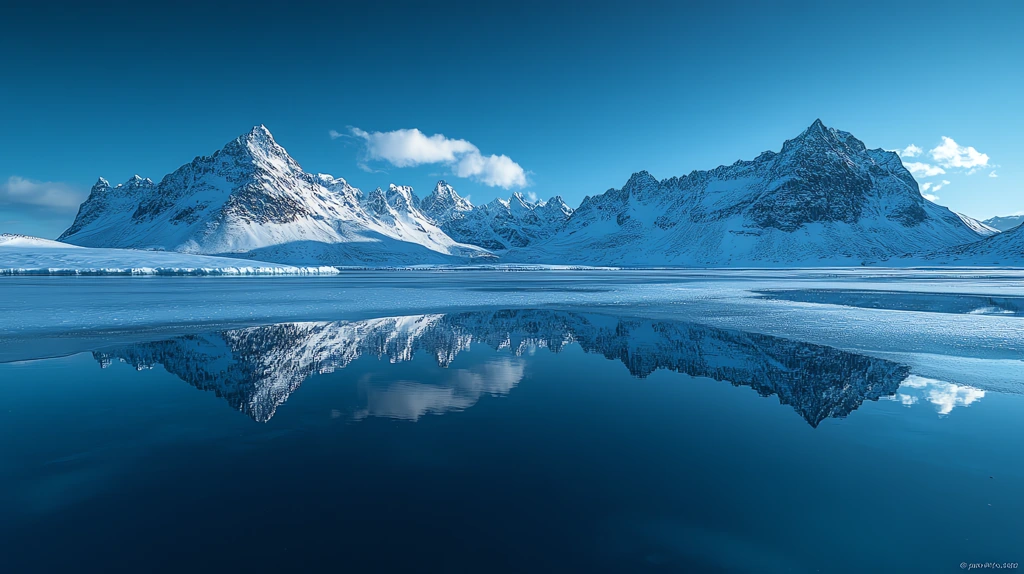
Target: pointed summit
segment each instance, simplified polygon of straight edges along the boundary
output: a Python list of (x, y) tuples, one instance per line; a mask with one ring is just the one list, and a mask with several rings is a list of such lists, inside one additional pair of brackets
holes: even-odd
[(422, 212), (439, 224), (443, 224), (460, 217), (463, 213), (471, 211), (473, 207), (469, 200), (460, 196), (454, 188), (444, 180), (439, 180), (432, 193), (424, 198), (420, 203), (419, 207)]
[(142, 188), (148, 188), (153, 187), (154, 184), (150, 178), (143, 178), (136, 174), (124, 183), (119, 185), (119, 186), (131, 191), (136, 191)]
[(812, 124), (799, 135), (796, 139), (821, 138), (826, 138), (834, 137), (834, 130), (827, 127), (824, 124), (820, 119), (816, 119)]
[(111, 187), (108, 181), (104, 177), (99, 177), (96, 183), (91, 187), (91, 193), (101, 192), (110, 189)]
[(229, 142), (219, 153), (248, 163), (251, 161), (264, 169), (272, 171), (289, 170), (293, 172), (301, 172), (301, 167), (287, 152), (283, 147), (278, 144), (269, 130), (263, 124), (253, 127), (250, 131)]
[(456, 191), (453, 186), (452, 186), (444, 180), (439, 180), (435, 186), (432, 195), (438, 198), (446, 197), (455, 200), (463, 200)]
[(262, 124), (253, 127), (247, 134), (240, 136), (238, 141), (250, 149), (255, 148), (265, 150), (269, 150), (279, 147), (270, 131)]
[(786, 154), (795, 150), (803, 150), (812, 152), (826, 149), (830, 147), (843, 146), (845, 138), (841, 138), (839, 132), (833, 128), (826, 127), (820, 119), (816, 119), (813, 123), (796, 137), (785, 141), (780, 152), (782, 154)]
[(658, 188), (659, 184), (658, 180), (646, 170), (642, 170), (633, 174), (623, 187), (623, 191), (633, 195), (640, 195)]
[(549, 217), (558, 217), (565, 219), (575, 211), (565, 203), (561, 196), (556, 195), (542, 205), (538, 206), (537, 211), (548, 214)]
[(386, 194), (388, 204), (400, 212), (406, 212), (419, 207), (419, 199), (415, 194), (413, 188), (409, 186), (401, 186), (391, 183)]
[(294, 161), (276, 141), (271, 133), (264, 125), (260, 124), (226, 145), (222, 151), (236, 155), (240, 152), (257, 157), (280, 157), (294, 163)]

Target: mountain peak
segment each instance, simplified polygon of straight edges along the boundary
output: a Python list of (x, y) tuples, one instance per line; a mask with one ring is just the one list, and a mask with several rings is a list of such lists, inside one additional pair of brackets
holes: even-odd
[(291, 162), (295, 162), (277, 142), (272, 134), (263, 124), (254, 127), (248, 132), (240, 136), (226, 146), (224, 151), (229, 151), (229, 149), (236, 146), (247, 152), (254, 157), (280, 157), (285, 158)]
[(108, 181), (104, 177), (99, 177), (95, 184), (92, 187), (92, 191), (96, 192), (95, 191), (104, 189), (108, 189), (111, 187)]
[(413, 208), (418, 208), (419, 202), (418, 198), (415, 194), (412, 186), (401, 186), (391, 183), (386, 195), (389, 204), (393, 207), (402, 211), (407, 211)]
[[(850, 134), (826, 126), (820, 119), (816, 119), (813, 123), (796, 137), (785, 141), (780, 153), (784, 155), (795, 151), (802, 155), (808, 153), (814, 154), (826, 149), (843, 149), (849, 147), (858, 147), (863, 149), (863, 145)], [(771, 159), (775, 156), (769, 156), (764, 159)], [(860, 145), (851, 145), (855, 143)], [(760, 155), (758, 159), (762, 159)]]
[(822, 138), (826, 139), (833, 138), (835, 130), (827, 127), (820, 119), (817, 119), (795, 139), (802, 140), (813, 138)]
[(655, 189), (659, 186), (658, 180), (646, 170), (633, 173), (622, 189), (631, 194), (638, 194)]
[(131, 189), (136, 189), (142, 187), (148, 187), (153, 186), (152, 180), (148, 178), (143, 178), (137, 174), (134, 175), (128, 180), (123, 184), (121, 184), (117, 187), (123, 187)]
[(287, 152), (283, 147), (278, 144), (269, 130), (263, 124), (253, 127), (250, 131), (229, 142), (219, 153), (226, 155), (246, 163), (252, 162), (272, 171), (283, 169), (294, 172), (301, 172), (301, 167)]
[(263, 124), (254, 127), (247, 133), (240, 137), (240, 140), (248, 146), (254, 145), (263, 148), (275, 146), (277, 145), (272, 134)]
[(261, 137), (273, 139), (272, 135), (268, 128), (263, 124), (259, 124), (261, 125), (254, 126), (247, 135), (250, 137)]
[(435, 186), (433, 192), (424, 198), (419, 205), (420, 210), (435, 221), (443, 224), (473, 209), (473, 205), (466, 199), (460, 196), (454, 188), (444, 180), (439, 180)]

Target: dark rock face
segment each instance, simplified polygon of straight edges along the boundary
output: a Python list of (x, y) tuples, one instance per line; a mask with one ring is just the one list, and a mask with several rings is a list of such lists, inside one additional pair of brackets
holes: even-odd
[[(569, 344), (578, 343), (584, 350), (624, 364), (632, 375), (641, 379), (660, 369), (752, 387), (762, 396), (778, 395), (780, 403), (790, 405), (814, 428), (827, 418), (848, 416), (864, 401), (892, 395), (910, 372), (907, 366), (826, 347), (757, 334), (725, 330), (689, 323), (621, 318), (544, 310), (503, 310), (378, 319), (348, 323), (288, 323), (172, 338), (168, 340), (130, 345), (93, 353), (103, 367), (119, 360), (140, 369), (162, 365), (166, 370), (199, 389), (212, 391), (260, 423), (269, 420), (283, 402), (309, 377), (343, 368), (363, 355), (388, 359), (392, 362), (408, 361), (418, 352), (426, 352), (445, 368), (475, 341), (498, 349), (511, 348), (515, 357), (532, 347), (545, 347), (557, 353)], [(519, 381), (512, 373), (499, 386), (454, 388), (451, 408), (468, 408), (483, 394), (504, 394)], [(401, 393), (402, 389), (389, 389), (388, 393)], [(415, 386), (405, 390), (419, 392)]]

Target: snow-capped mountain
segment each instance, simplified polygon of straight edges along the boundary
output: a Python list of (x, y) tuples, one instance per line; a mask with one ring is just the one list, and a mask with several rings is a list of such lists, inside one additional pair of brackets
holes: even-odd
[(1024, 267), (1024, 226), (1018, 226), (975, 242), (929, 253), (915, 259), (915, 264), (936, 264), (966, 266), (989, 266), (998, 265), (1003, 266)]
[(984, 220), (982, 223), (992, 228), (1002, 231), (1007, 231), (1024, 223), (1024, 215), (1012, 215), (1010, 216), (999, 216)]
[(721, 266), (736, 265), (854, 265), (914, 252), (921, 253), (976, 241), (983, 236), (956, 214), (921, 197), (917, 183), (894, 152), (868, 148), (851, 134), (825, 127), (819, 119), (797, 137), (784, 143), (780, 152), (766, 151), (755, 159), (659, 181), (646, 171), (634, 174), (622, 188), (584, 199), (559, 232), (549, 239), (502, 255), (507, 261), (596, 264)]
[(159, 365), (199, 389), (210, 390), (257, 421), (266, 422), (309, 376), (341, 370), (360, 357), (376, 357), (393, 363), (411, 360), (416, 353), (426, 352), (443, 368), (449, 368), (458, 355), (476, 343), (511, 351), (511, 356), (482, 365), (483, 371), (458, 368), (435, 384), (392, 380), (387, 371), (359, 377), (360, 403), (347, 410), (354, 419), (377, 416), (415, 420), (424, 414), (466, 409), (484, 395), (505, 395), (521, 381), (525, 369), (520, 357), (538, 347), (558, 352), (569, 344), (579, 344), (584, 351), (622, 362), (633, 376), (642, 378), (663, 369), (751, 387), (764, 397), (776, 395), (781, 403), (790, 405), (813, 427), (828, 417), (845, 417), (864, 401), (892, 395), (909, 374), (909, 367), (891, 361), (859, 355), (828, 347), (757, 334), (725, 330), (690, 323), (623, 318), (605, 315), (525, 309), (384, 318), (365, 321), (324, 323), (289, 323), (231, 330), (126, 346), (93, 353), (103, 367), (120, 360), (142, 370)]
[(491, 250), (504, 250), (512, 248), (522, 248), (553, 236), (565, 223), (573, 211), (558, 195), (545, 202), (530, 202), (518, 191), (508, 199), (496, 199), (484, 205), (474, 206), (467, 199), (460, 197), (453, 187), (444, 181), (439, 181), (432, 194), (423, 199), (421, 208), (437, 225), (456, 241), (476, 245)]
[(304, 172), (262, 125), (208, 157), (198, 157), (157, 183), (137, 176), (117, 187), (100, 178), (61, 241), (84, 246), (163, 250), (249, 258), (274, 262), (314, 265), (452, 263), (498, 254), (503, 262), (600, 265), (751, 266), (859, 265), (866, 262), (904, 262), (907, 254), (934, 253), (971, 243), (997, 232), (994, 227), (927, 201), (896, 153), (868, 148), (851, 134), (824, 126), (819, 120), (794, 139), (785, 142), (780, 152), (766, 151), (753, 160), (659, 181), (646, 172), (635, 173), (622, 188), (588, 198), (574, 211), (557, 196), (545, 202), (530, 202), (521, 194), (476, 206), (443, 180), (421, 202), (410, 187), (394, 185), (365, 194), (338, 177)]
[(393, 263), (445, 263), (486, 252), (478, 247), (457, 243), (420, 212), (411, 188), (392, 185), (386, 192), (379, 189), (366, 195), (343, 180), (326, 174), (307, 174), (262, 125), (256, 127), (208, 157), (199, 157), (163, 178), (159, 184), (136, 176), (125, 183), (113, 187), (102, 177), (93, 187), (71, 227), (59, 239), (80, 246), (150, 249), (206, 254), (222, 254), (277, 262), (330, 264)]

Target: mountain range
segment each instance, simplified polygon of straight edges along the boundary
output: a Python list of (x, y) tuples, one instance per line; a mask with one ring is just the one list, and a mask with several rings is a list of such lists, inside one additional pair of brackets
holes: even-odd
[(163, 250), (200, 254), (227, 255), (275, 262), (286, 261), (318, 264), (444, 263), (488, 253), (479, 247), (455, 242), (420, 211), (410, 187), (392, 185), (365, 193), (338, 177), (304, 172), (264, 126), (257, 126), (210, 156), (198, 157), (165, 177), (157, 184), (137, 176), (115, 187), (102, 178), (95, 184), (71, 226), (58, 240), (81, 246)]
[(1024, 223), (1024, 215), (1010, 215), (990, 218), (983, 221), (984, 224), (999, 231), (1007, 231)]
[[(575, 210), (557, 196), (545, 201), (528, 201), (521, 193), (475, 206), (443, 180), (422, 201), (410, 187), (392, 184), (366, 193), (331, 175), (306, 173), (261, 125), (209, 156), (199, 157), (156, 182), (138, 176), (114, 187), (101, 177), (60, 241), (81, 246), (174, 251), (291, 264), (332, 265), (373, 265), (483, 262), (643, 266), (786, 266), (853, 265), (887, 261), (900, 266), (912, 256), (936, 263), (972, 264), (972, 255), (999, 250), (1007, 264), (1024, 262), (1022, 237), (995, 238), (1004, 221), (981, 222), (926, 200), (896, 153), (868, 147), (849, 133), (829, 128), (818, 120), (776, 152), (768, 150), (752, 160), (659, 181), (646, 171), (633, 174), (623, 187), (585, 198)], [(969, 250), (964, 247), (979, 241), (992, 241)]]

